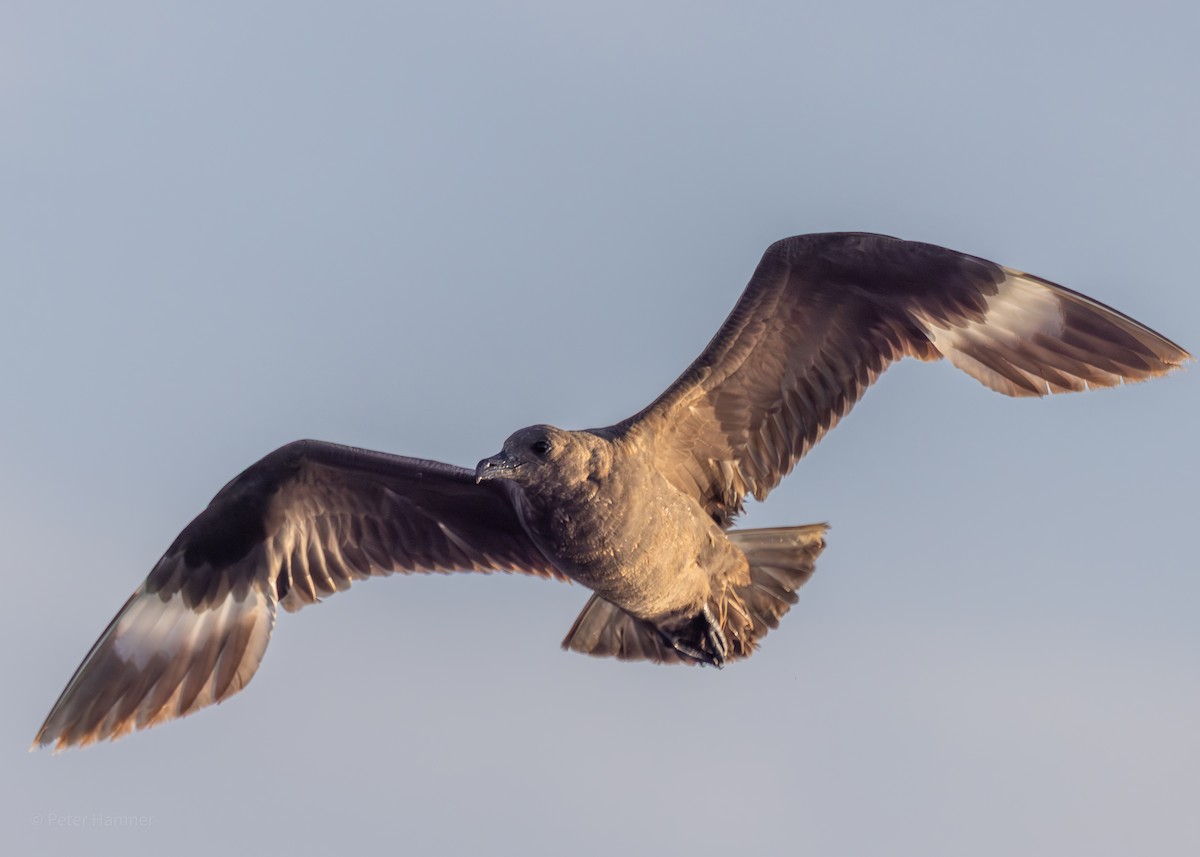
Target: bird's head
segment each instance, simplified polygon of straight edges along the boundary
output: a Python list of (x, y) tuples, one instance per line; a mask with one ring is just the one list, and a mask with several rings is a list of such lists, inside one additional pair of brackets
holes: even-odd
[(605, 441), (592, 433), (566, 431), (547, 425), (536, 425), (518, 430), (507, 438), (500, 453), (480, 461), (475, 472), (477, 482), (494, 479), (507, 479), (523, 487), (538, 485), (555, 485), (566, 486), (593, 478), (606, 470), (611, 457), (605, 454)]

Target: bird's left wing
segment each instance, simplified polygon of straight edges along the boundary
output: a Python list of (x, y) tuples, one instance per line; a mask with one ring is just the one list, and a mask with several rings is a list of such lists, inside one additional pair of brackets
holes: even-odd
[(789, 238), (770, 246), (736, 306), (703, 353), (653, 404), (607, 433), (648, 437), (661, 472), (681, 490), (695, 497), (715, 519), (726, 525), (749, 493), (761, 500), (814, 444), (845, 415), (889, 364), (906, 356), (932, 361), (943, 357), (987, 386), (1009, 396), (1037, 396), (1137, 381), (1163, 374), (1191, 358), (1185, 350), (1136, 321), (1088, 297), (1049, 282), (979, 258), (932, 245), (861, 233), (828, 233)]
[(313, 441), (299, 441), (276, 450), (227, 484), (204, 511), (185, 528), (106, 629), (77, 670), (36, 737), (35, 746), (84, 745), (181, 716), (223, 700), (242, 689), (257, 670), (273, 627), (277, 603), (291, 611), (348, 588), (353, 580), (391, 572), (512, 571), (561, 578), (525, 534), (504, 491), (497, 483), (476, 484), (472, 470)]

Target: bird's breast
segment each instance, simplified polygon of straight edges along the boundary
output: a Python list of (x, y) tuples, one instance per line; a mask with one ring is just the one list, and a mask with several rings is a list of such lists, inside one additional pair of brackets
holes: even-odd
[(523, 525), (536, 545), (560, 571), (634, 615), (647, 618), (669, 612), (707, 597), (710, 584), (704, 560), (712, 550), (713, 526), (697, 504), (680, 495), (663, 480), (610, 479), (598, 484), (590, 483), (573, 492), (561, 492), (552, 497), (526, 494), (518, 504)]

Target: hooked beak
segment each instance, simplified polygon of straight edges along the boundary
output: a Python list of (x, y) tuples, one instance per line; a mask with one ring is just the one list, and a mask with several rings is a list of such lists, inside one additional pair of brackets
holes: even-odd
[(476, 484), (484, 481), (499, 478), (506, 478), (519, 466), (507, 453), (502, 451), (496, 455), (484, 459), (479, 462), (475, 471)]

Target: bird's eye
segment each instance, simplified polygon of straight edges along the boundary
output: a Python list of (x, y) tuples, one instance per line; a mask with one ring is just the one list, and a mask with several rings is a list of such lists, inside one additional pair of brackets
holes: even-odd
[(541, 439), (543, 440), (538, 440), (531, 444), (530, 448), (532, 452), (539, 456), (543, 456), (550, 450), (551, 446), (547, 440)]

